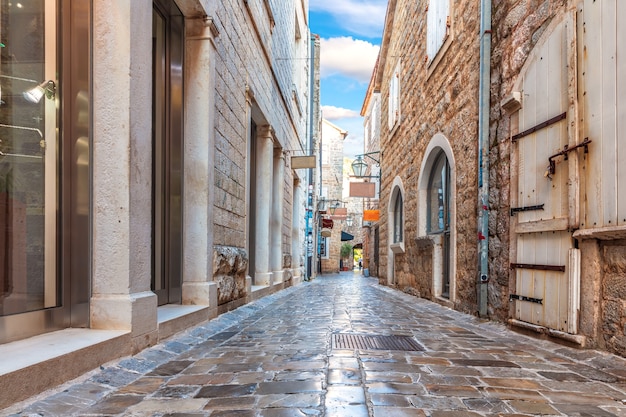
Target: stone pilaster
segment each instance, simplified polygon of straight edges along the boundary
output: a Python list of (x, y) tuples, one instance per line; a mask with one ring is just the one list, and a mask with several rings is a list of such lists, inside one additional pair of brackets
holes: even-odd
[(282, 230), (283, 218), (284, 182), (284, 169), (285, 161), (283, 152), (279, 149), (274, 149), (273, 170), (272, 202), (271, 217), (271, 224), (270, 240), (271, 244), (270, 261), (270, 268), (272, 272), (272, 283), (277, 284), (283, 282)]
[(272, 282), (269, 262), (270, 258), (270, 213), (272, 205), (272, 187), (273, 167), (272, 163), (273, 159), (273, 149), (272, 130), (269, 125), (257, 127), (256, 144), (256, 217), (254, 220), (255, 234), (255, 263), (254, 267), (255, 273), (254, 280), (255, 285), (271, 285)]

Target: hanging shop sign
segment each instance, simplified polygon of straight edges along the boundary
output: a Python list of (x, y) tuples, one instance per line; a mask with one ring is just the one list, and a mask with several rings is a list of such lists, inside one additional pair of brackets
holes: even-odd
[(349, 196), (353, 197), (374, 198), (376, 194), (376, 183), (372, 182), (350, 182), (349, 192)]
[(380, 215), (380, 210), (364, 210), (363, 215), (363, 221), (379, 221)]

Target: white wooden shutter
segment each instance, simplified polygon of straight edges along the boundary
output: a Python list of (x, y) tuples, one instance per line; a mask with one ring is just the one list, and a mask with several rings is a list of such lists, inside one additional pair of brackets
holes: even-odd
[(448, 17), (450, 14), (449, 0), (430, 0), (427, 15), (427, 53), (429, 61), (432, 61), (443, 44), (446, 38), (447, 30)]

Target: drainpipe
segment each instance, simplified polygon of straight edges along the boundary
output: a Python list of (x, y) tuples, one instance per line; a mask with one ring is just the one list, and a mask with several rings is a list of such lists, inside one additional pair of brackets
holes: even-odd
[(479, 93), (479, 111), (478, 142), (479, 168), (478, 223), (478, 229), (480, 261), (480, 274), (478, 280), (478, 304), (480, 317), (487, 317), (487, 310), (489, 273), (488, 269), (489, 205), (489, 137), (490, 91), (491, 30), (491, 0), (481, 0), (480, 33), (480, 58)]
[[(313, 215), (314, 209), (313, 205), (314, 169), (309, 167), (308, 172), (307, 197), (306, 232), (306, 264), (305, 281), (311, 280), (312, 274), (312, 263), (313, 237)], [(309, 109), (308, 132), (307, 155), (313, 155), (315, 113), (316, 108), (315, 103), (315, 60), (317, 34), (310, 37), (310, 65), (309, 72)]]

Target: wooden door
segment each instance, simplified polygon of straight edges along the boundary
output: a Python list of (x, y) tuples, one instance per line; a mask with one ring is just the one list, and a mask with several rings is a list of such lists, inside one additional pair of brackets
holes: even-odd
[(577, 163), (566, 153), (559, 155), (561, 151), (576, 144), (577, 136), (575, 127), (575, 65), (568, 65), (576, 59), (572, 40), (575, 34), (574, 17), (570, 15), (562, 21), (553, 25), (532, 52), (518, 82), (522, 108), (512, 117), (512, 125), (518, 124), (513, 136), (512, 203), (511, 213), (514, 229), (513, 247), (515, 254), (511, 267), (515, 272), (515, 291), (510, 296), (514, 304), (515, 319), (531, 324), (570, 333), (577, 333), (579, 265), (578, 249), (574, 249), (571, 231), (577, 222), (578, 192), (576, 177)]

